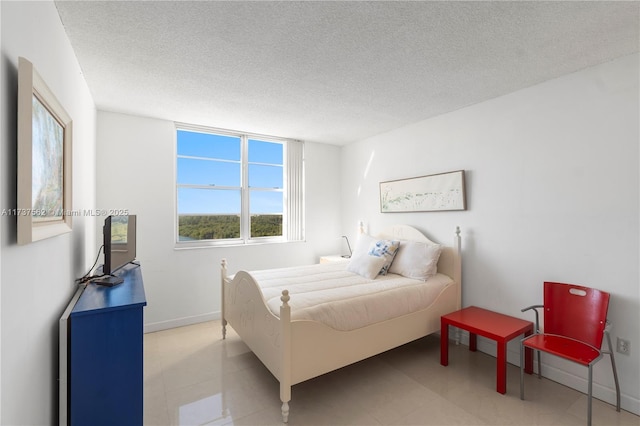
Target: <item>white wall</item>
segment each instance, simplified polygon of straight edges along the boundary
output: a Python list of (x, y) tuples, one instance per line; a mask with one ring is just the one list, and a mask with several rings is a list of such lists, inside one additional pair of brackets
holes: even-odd
[[(40, 425), (57, 423), (58, 320), (75, 289), (74, 279), (83, 275), (93, 262), (95, 239), (93, 218), (74, 218), (72, 233), (22, 246), (16, 246), (16, 217), (4, 215), (0, 218), (1, 245), (0, 249), (2, 268), (0, 277), (1, 305), (1, 366), (0, 370), (1, 408), (0, 423), (10, 425)], [(95, 107), (53, 2), (0, 2), (2, 45), (1, 85), (2, 100), (0, 117), (2, 148), (0, 148), (1, 192), (1, 209), (16, 209), (16, 139), (17, 67), (19, 55), (29, 59), (73, 120), (73, 209), (94, 208), (95, 121), (96, 117)]]
[[(2, 209), (16, 207), (16, 131), (17, 57), (30, 59), (74, 120), (74, 209), (127, 208), (139, 216), (139, 257), (142, 263), (149, 306), (144, 310), (147, 331), (214, 318), (219, 310), (219, 259), (228, 258), (231, 271), (316, 262), (318, 256), (341, 250), (343, 232), (354, 238), (357, 219), (364, 219), (372, 233), (392, 223), (409, 223), (426, 231), (434, 239), (449, 243), (455, 225), (462, 225), (464, 242), (464, 304), (482, 306), (521, 317), (520, 308), (541, 301), (541, 283), (545, 280), (576, 282), (612, 292), (610, 318), (614, 324), (613, 335), (632, 339), (632, 356), (617, 355), (625, 409), (639, 413), (640, 350), (639, 246), (638, 55), (627, 57), (344, 147), (307, 144), (307, 243), (186, 250), (173, 250), (173, 211), (174, 129), (170, 122), (103, 112), (98, 113), (97, 200), (95, 194), (95, 108), (52, 1), (40, 2), (0, 2), (2, 48), (0, 133), (4, 142), (0, 151)], [(57, 422), (57, 321), (74, 290), (73, 280), (90, 266), (100, 244), (96, 237), (102, 218), (76, 218), (73, 233), (21, 247), (16, 246), (16, 218), (0, 216), (0, 362), (0, 424), (49, 424)], [(469, 210), (462, 212), (379, 214), (378, 182), (457, 169), (466, 169)], [(570, 386), (582, 386), (583, 370), (546, 358), (545, 374)], [(596, 396), (612, 401), (610, 367), (605, 359), (595, 368)]]
[[(348, 230), (360, 217), (366, 221), (372, 233), (395, 222), (415, 225), (440, 242), (451, 243), (455, 226), (461, 225), (463, 238), (463, 306), (475, 305), (533, 320), (533, 316), (519, 312), (523, 307), (542, 302), (542, 284), (544, 280), (576, 283), (601, 289), (612, 293), (609, 317), (613, 324), (613, 339), (620, 335), (631, 340), (631, 356), (616, 356), (623, 395), (623, 408), (640, 414), (640, 351), (639, 206), (639, 56), (632, 55), (365, 140), (346, 146), (342, 159), (343, 191), (343, 229)], [(466, 170), (468, 210), (463, 212), (379, 213), (378, 183), (383, 181), (424, 175), (460, 169)], [(585, 391), (586, 369), (543, 357), (543, 374)], [(613, 402), (613, 383), (609, 361), (605, 358), (596, 365), (594, 396)], [(510, 359), (517, 363), (517, 343), (510, 345)], [(493, 351), (493, 347), (487, 343), (484, 350)]]
[(174, 242), (175, 228), (175, 128), (173, 122), (100, 111), (98, 115), (97, 182), (97, 204), (100, 209), (129, 209), (130, 213), (137, 215), (137, 257), (141, 261), (148, 305), (145, 309), (145, 330), (150, 331), (217, 318), (220, 310), (220, 259), (227, 258), (232, 273), (239, 269), (261, 269), (317, 262), (320, 255), (336, 253), (342, 248), (341, 227), (338, 205), (340, 201), (340, 149), (336, 146), (305, 143), (306, 173), (306, 242), (256, 245), (244, 247), (221, 247), (176, 250)]

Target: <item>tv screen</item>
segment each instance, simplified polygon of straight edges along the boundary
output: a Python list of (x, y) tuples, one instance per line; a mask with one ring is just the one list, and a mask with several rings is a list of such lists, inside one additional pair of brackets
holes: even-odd
[(103, 275), (111, 275), (119, 269), (129, 263), (135, 260), (136, 256), (136, 215), (124, 215), (122, 216), (108, 216), (105, 220), (103, 228), (104, 258)]

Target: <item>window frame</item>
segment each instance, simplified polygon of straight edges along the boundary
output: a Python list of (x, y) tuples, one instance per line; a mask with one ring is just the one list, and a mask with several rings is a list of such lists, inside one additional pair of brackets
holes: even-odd
[[(287, 152), (289, 143), (300, 142), (292, 139), (259, 134), (175, 122), (174, 177), (174, 243), (176, 248), (195, 248), (217, 246), (250, 245), (255, 244), (293, 242), (287, 235), (289, 215), (287, 198), (289, 183), (287, 169), (288, 157)], [(178, 159), (190, 156), (181, 157), (178, 153), (178, 131), (195, 132), (240, 138), (240, 164), (241, 168), (240, 187), (222, 186), (218, 189), (225, 190), (240, 189), (240, 238), (216, 239), (207, 240), (179, 241), (179, 228), (178, 191), (180, 187), (194, 187), (209, 188), (204, 185), (179, 184), (178, 179)], [(282, 188), (249, 188), (249, 164), (265, 164), (272, 166), (277, 164), (258, 162), (249, 162), (249, 140), (255, 140), (261, 142), (277, 143), (282, 145), (282, 164), (277, 166), (282, 167)], [(282, 193), (282, 236), (250, 237), (251, 227), (250, 196), (252, 191), (276, 192)], [(305, 224), (301, 223), (299, 228), (303, 229)]]

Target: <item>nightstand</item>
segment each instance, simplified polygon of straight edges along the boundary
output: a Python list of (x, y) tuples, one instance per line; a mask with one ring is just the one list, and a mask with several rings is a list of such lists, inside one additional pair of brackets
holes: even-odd
[(346, 258), (341, 256), (342, 255), (328, 255), (320, 257), (320, 262), (321, 264), (325, 263), (346, 262), (350, 261), (350, 258)]

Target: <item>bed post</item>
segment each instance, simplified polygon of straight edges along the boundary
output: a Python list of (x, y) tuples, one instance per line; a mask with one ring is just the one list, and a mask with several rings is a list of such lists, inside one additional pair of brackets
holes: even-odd
[(455, 251), (454, 262), (453, 279), (458, 284), (457, 289), (457, 310), (461, 309), (462, 301), (462, 281), (461, 248), (461, 244), (460, 227), (456, 226), (455, 234), (454, 243), (453, 247)]
[(227, 323), (225, 313), (225, 285), (227, 277), (227, 263), (226, 259), (222, 259), (221, 262), (221, 312), (222, 334), (222, 338), (226, 340), (226, 327)]
[(281, 359), (280, 382), (280, 396), (282, 403), (282, 414), (284, 423), (288, 423), (289, 409), (289, 402), (291, 399), (291, 311), (288, 302), (290, 298), (288, 290), (283, 290), (281, 298), (282, 304), (280, 308), (281, 338)]
[[(460, 310), (462, 307), (462, 277), (461, 254), (461, 244), (460, 227), (456, 226), (453, 248), (455, 252), (453, 270), (453, 277), (452, 277), (457, 284), (457, 310)], [(460, 344), (462, 336), (462, 329), (457, 329), (454, 340), (456, 345)]]

